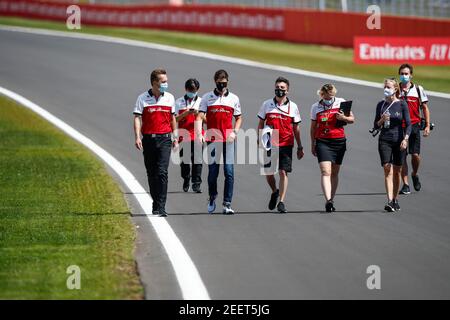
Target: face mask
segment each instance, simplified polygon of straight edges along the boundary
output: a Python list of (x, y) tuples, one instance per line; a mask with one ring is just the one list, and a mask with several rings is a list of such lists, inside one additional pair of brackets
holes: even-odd
[(197, 93), (195, 92), (186, 92), (186, 96), (190, 99), (192, 99), (196, 97)]
[(386, 88), (384, 90), (384, 96), (387, 97), (391, 97), (395, 92), (395, 90), (394, 89)]
[(328, 100), (322, 99), (323, 103), (328, 106), (329, 106), (333, 103), (334, 99), (333, 97), (332, 99)]
[(286, 90), (280, 89), (275, 89), (275, 95), (280, 98), (284, 97), (286, 94)]
[(410, 75), (400, 75), (400, 81), (403, 83), (408, 83), (410, 80)]
[(228, 87), (227, 86), (227, 82), (216, 82), (216, 87), (219, 92), (222, 92), (224, 88)]
[(168, 89), (168, 84), (167, 82), (165, 83), (161, 83), (159, 89), (161, 93), (163, 93), (167, 91)]

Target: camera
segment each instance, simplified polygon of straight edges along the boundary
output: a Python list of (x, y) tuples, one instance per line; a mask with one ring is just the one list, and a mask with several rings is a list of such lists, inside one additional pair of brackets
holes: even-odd
[(375, 137), (379, 134), (380, 130), (380, 129), (373, 128), (368, 131), (373, 135), (371, 136)]
[[(426, 123), (424, 118), (421, 118), (420, 125), (420, 130), (424, 130), (426, 126)], [(430, 131), (434, 129), (435, 125), (434, 123), (430, 123)]]

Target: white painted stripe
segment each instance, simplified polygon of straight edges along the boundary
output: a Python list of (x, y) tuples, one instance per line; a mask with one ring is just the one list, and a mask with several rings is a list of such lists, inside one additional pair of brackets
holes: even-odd
[(210, 300), (210, 298), (206, 288), (192, 260), (179, 239), (176, 235), (166, 219), (157, 217), (152, 215), (152, 199), (130, 171), (109, 153), (98, 145), (93, 141), (70, 126), (41, 107), (20, 95), (0, 86), (0, 94), (8, 97), (36, 113), (88, 148), (98, 156), (113, 169), (130, 191), (136, 198), (153, 227), (163, 246), (171, 262), (184, 299)]
[[(0, 30), (20, 32), (44, 35), (52, 36), (73, 38), (98, 41), (113, 43), (159, 50), (163, 51), (176, 53), (219, 61), (265, 69), (279, 71), (303, 76), (317, 78), (331, 81), (335, 81), (368, 87), (381, 88), (382, 84), (380, 83), (362, 80), (322, 73), (303, 70), (284, 66), (280, 66), (252, 61), (250, 60), (230, 57), (193, 50), (179, 48), (170, 46), (135, 40), (106, 36), (64, 31), (58, 31), (34, 28), (30, 28), (7, 26), (0, 26)], [(431, 91), (426, 90), (427, 95), (446, 99), (450, 99), (450, 94), (446, 93)]]

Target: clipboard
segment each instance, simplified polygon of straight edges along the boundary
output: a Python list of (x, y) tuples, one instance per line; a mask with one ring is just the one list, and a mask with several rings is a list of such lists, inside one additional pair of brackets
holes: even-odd
[[(340, 111), (342, 111), (346, 117), (350, 115), (350, 113), (353, 101), (351, 100), (349, 101), (345, 101), (340, 103)], [(339, 119), (336, 123), (337, 128), (338, 127), (341, 127), (347, 125), (347, 123), (343, 121), (339, 121)]]

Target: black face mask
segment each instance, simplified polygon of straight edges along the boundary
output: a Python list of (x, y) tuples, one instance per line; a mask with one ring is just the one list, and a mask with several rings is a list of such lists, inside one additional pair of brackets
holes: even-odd
[(216, 87), (219, 92), (222, 92), (227, 86), (227, 82), (216, 82)]
[(280, 89), (275, 89), (275, 95), (280, 98), (284, 97), (286, 94), (286, 90)]

